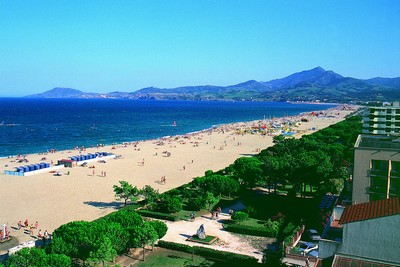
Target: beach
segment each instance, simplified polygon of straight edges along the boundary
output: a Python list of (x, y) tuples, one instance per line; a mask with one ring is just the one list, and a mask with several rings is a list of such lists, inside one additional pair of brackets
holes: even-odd
[[(61, 177), (48, 172), (29, 176), (19, 176), (5, 175), (4, 170), (12, 170), (27, 163), (18, 163), (16, 157), (0, 159), (1, 198), (0, 205), (0, 224), (6, 224), (11, 231), (11, 235), (18, 237), (20, 242), (32, 239), (29, 235), (15, 229), (19, 221), (29, 220), (29, 224), (38, 222), (39, 227), (33, 231), (36, 236), (38, 229), (51, 232), (64, 223), (77, 220), (90, 221), (110, 213), (123, 205), (123, 201), (116, 201), (113, 190), (113, 185), (119, 185), (119, 181), (126, 181), (140, 188), (149, 185), (161, 193), (189, 182), (196, 177), (203, 176), (206, 170), (217, 171), (231, 165), (238, 157), (254, 155), (273, 144), (273, 136), (283, 131), (272, 127), (278, 125), (297, 138), (324, 128), (341, 121), (355, 109), (345, 110), (339, 107), (336, 108), (283, 118), (228, 124), (190, 134), (136, 142), (128, 142), (116, 145), (26, 155), (25, 158), (29, 160), (29, 164), (43, 161), (57, 163), (58, 160), (65, 159), (75, 155), (99, 152), (107, 152), (115, 154), (117, 158), (88, 163), (86, 167), (78, 166), (60, 169)], [(164, 175), (165, 183), (160, 182)], [(291, 124), (284, 124), (290, 120)]]

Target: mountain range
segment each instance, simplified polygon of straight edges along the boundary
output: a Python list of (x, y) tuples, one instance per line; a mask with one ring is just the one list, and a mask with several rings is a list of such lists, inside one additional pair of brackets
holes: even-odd
[(394, 78), (386, 78), (358, 79), (349, 77), (345, 77), (330, 70), (327, 71), (320, 67), (295, 73), (283, 78), (264, 82), (252, 80), (234, 85), (226, 86), (214, 86), (210, 85), (198, 86), (188, 86), (166, 89), (150, 87), (131, 92), (89, 93), (75, 89), (58, 87), (43, 93), (26, 96), (32, 98), (106, 98), (129, 99), (180, 100), (233, 100), (240, 101), (244, 100), (257, 101), (307, 101), (336, 102), (341, 103), (345, 102), (392, 101), (400, 99), (400, 77)]

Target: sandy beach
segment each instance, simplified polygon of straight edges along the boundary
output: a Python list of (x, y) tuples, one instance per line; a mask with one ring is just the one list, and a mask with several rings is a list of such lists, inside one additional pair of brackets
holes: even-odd
[[(40, 229), (51, 232), (62, 224), (76, 220), (86, 220), (90, 221), (114, 211), (123, 202), (115, 200), (113, 186), (124, 180), (140, 188), (149, 185), (162, 192), (189, 182), (196, 177), (204, 175), (206, 170), (217, 171), (231, 164), (239, 157), (253, 155), (272, 145), (273, 133), (261, 134), (258, 130), (267, 125), (266, 129), (276, 132), (271, 126), (287, 121), (300, 122), (291, 126), (282, 126), (295, 133), (295, 137), (311, 133), (343, 120), (345, 116), (355, 111), (339, 108), (316, 112), (320, 116), (313, 116), (309, 113), (294, 117), (278, 118), (266, 121), (256, 121), (230, 124), (188, 135), (177, 136), (161, 139), (127, 143), (114, 146), (107, 146), (96, 148), (87, 148), (81, 152), (77, 150), (63, 151), (57, 151), (53, 153), (25, 155), (30, 164), (42, 162), (45, 156), (47, 162), (57, 163), (59, 159), (66, 159), (71, 156), (99, 152), (109, 152), (118, 156), (114, 159), (108, 159), (105, 163), (97, 162), (91, 163), (86, 167), (77, 166), (60, 170), (61, 177), (48, 172), (30, 176), (13, 176), (4, 174), (4, 170), (13, 170), (18, 166), (27, 164), (17, 162), (16, 158), (0, 158), (1, 199), (0, 204), (0, 224), (7, 224), (12, 236), (17, 236), (21, 242), (32, 239), (29, 235), (14, 229), (20, 219), (23, 223), (27, 218), (30, 224), (38, 221)], [(164, 175), (166, 179), (166, 184), (159, 182)], [(301, 118), (309, 120), (301, 122)], [(38, 234), (36, 229), (33, 234)]]

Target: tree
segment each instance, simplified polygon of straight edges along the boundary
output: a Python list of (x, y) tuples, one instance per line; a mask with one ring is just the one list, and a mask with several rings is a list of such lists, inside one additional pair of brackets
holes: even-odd
[(114, 260), (117, 255), (117, 251), (113, 248), (111, 240), (108, 238), (103, 236), (96, 242), (97, 244), (95, 245), (96, 249), (90, 252), (88, 260), (92, 262), (97, 263), (101, 262), (103, 267), (104, 267), (104, 262), (107, 261), (114, 261)]
[(104, 237), (108, 238), (111, 242), (112, 247), (117, 253), (121, 253), (126, 252), (128, 248), (127, 244), (129, 240), (129, 236), (128, 232), (120, 223), (111, 221), (104, 220), (100, 220), (95, 222), (96, 225), (94, 227), (95, 231), (102, 233), (103, 233)]
[(208, 207), (208, 209), (211, 209), (211, 205), (212, 205), (216, 204), (219, 200), (219, 198), (215, 197), (213, 193), (209, 192), (206, 192), (204, 196), (204, 202)]
[(71, 258), (63, 254), (48, 254), (48, 260), (49, 266), (54, 267), (61, 267), (70, 266), (72, 265)]
[(180, 196), (171, 196), (167, 194), (164, 195), (163, 194), (159, 204), (158, 203), (159, 209), (168, 213), (174, 213), (179, 211), (182, 210), (183, 206), (183, 202)]
[(135, 212), (130, 211), (126, 210), (120, 210), (117, 212), (112, 213), (103, 218), (105, 221), (110, 222), (119, 223), (124, 229), (124, 230), (128, 232), (126, 247), (139, 247), (141, 243), (140, 238), (140, 234), (141, 228), (143, 224), (143, 220), (141, 216)]
[(50, 249), (51, 253), (64, 254), (70, 257), (80, 259), (84, 261), (88, 259), (90, 253), (94, 248), (94, 234), (92, 230), (91, 223), (84, 221), (74, 221), (69, 223), (62, 225), (53, 232), (53, 236), (52, 241), (50, 244)]
[(156, 204), (156, 201), (160, 194), (159, 194), (158, 190), (156, 190), (150, 186), (149, 185), (145, 185), (139, 192), (139, 193), (144, 199), (145, 204), (147, 207), (147, 208), (151, 210), (155, 208)]
[(128, 200), (136, 200), (137, 197), (139, 193), (139, 191), (136, 186), (134, 187), (126, 181), (120, 181), (119, 180), (120, 186), (115, 185), (113, 186), (115, 194), (116, 199), (119, 200), (124, 200), (124, 206), (126, 206)]
[(154, 220), (149, 222), (153, 228), (156, 232), (159, 240), (160, 239), (163, 237), (164, 237), (167, 232), (168, 228), (167, 226), (164, 222), (156, 220)]
[(9, 266), (30, 267), (30, 266), (45, 267), (49, 266), (48, 263), (48, 258), (46, 253), (44, 250), (37, 248), (23, 248), (23, 249), (10, 256), (11, 257), (7, 259), (6, 265)]
[(233, 167), (235, 171), (236, 177), (249, 187), (252, 187), (258, 183), (263, 172), (262, 167), (262, 163), (258, 158), (254, 157), (244, 157), (237, 159), (234, 163)]
[(155, 242), (158, 238), (158, 235), (156, 231), (151, 223), (147, 221), (145, 221), (141, 229), (140, 236), (141, 240), (144, 241), (144, 244), (148, 244), (152, 246), (153, 247)]

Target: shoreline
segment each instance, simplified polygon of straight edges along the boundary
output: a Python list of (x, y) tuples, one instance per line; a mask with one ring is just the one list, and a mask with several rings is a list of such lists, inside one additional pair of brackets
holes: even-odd
[[(304, 113), (309, 113), (313, 111), (306, 111), (295, 114), (291, 115), (284, 115), (285, 113), (282, 114), (282, 116), (272, 114), (266, 117), (258, 119), (247, 121), (236, 121), (224, 123), (214, 124), (210, 125), (206, 128), (192, 131), (184, 132), (180, 134), (174, 134), (169, 136), (181, 136), (211, 130), (214, 128), (221, 127), (225, 125), (228, 125), (240, 123), (247, 123), (266, 120), (267, 121), (279, 119), (287, 117), (293, 117), (300, 116)], [(49, 153), (49, 150), (64, 151), (68, 151), (72, 150), (76, 147), (80, 147), (93, 148), (93, 143), (96, 143), (91, 141), (91, 144), (81, 145), (73, 147), (62, 147), (58, 148), (54, 147), (48, 148), (47, 151), (44, 148), (43, 150), (39, 149), (29, 152), (25, 153), (17, 152), (14, 154), (4, 155), (0, 155), (0, 159), (16, 157), (21, 155), (44, 154)], [(124, 143), (141, 142), (147, 140), (155, 140), (166, 137), (164, 136), (156, 136), (156, 137), (145, 139), (134, 139), (129, 141), (123, 140), (107, 143), (99, 143), (100, 145), (107, 146), (111, 146), (120, 144)], [(318, 105), (328, 105), (333, 107), (321, 110), (322, 111), (327, 111), (331, 109), (335, 109), (342, 105), (334, 103), (300, 102), (287, 102), (293, 104)]]
[[(299, 121), (305, 114), (300, 115), (246, 122), (238, 122), (202, 130), (194, 133), (140, 141), (125, 142), (120, 144), (85, 149), (80, 153), (85, 154), (101, 151), (112, 153), (119, 156), (115, 159), (110, 159), (103, 163), (99, 162), (90, 163), (87, 167), (64, 168), (60, 177), (47, 172), (30, 176), (18, 176), (4, 175), (4, 170), (10, 170), (25, 163), (12, 162), (16, 158), (0, 158), (0, 177), (4, 194), (0, 202), (1, 217), (0, 222), (8, 225), (12, 236), (16, 236), (21, 243), (33, 238), (12, 228), (16, 226), (19, 220), (33, 222), (38, 221), (41, 229), (51, 232), (63, 224), (71, 221), (82, 220), (91, 221), (116, 210), (121, 206), (121, 202), (114, 199), (113, 185), (117, 185), (123, 180), (139, 188), (149, 185), (161, 193), (190, 182), (193, 178), (201, 176), (208, 170), (217, 171), (230, 165), (239, 157), (255, 155), (264, 149), (273, 145), (274, 129), (270, 129), (271, 133), (262, 134), (259, 126), (287, 121)], [(335, 108), (318, 111), (326, 116), (309, 117), (309, 122), (304, 122), (292, 126), (296, 131), (295, 138), (317, 131), (343, 120), (348, 115), (355, 111), (339, 110)], [(46, 154), (28, 154), (29, 164), (39, 162), (44, 156), (48, 162), (64, 159), (79, 153), (79, 150), (64, 150)], [(160, 178), (166, 176), (166, 183), (161, 183)]]

